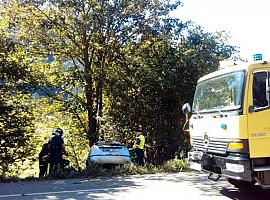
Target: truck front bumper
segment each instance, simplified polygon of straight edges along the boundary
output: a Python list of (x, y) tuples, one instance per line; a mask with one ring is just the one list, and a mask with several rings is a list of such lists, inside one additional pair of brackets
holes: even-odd
[(236, 179), (250, 181), (252, 180), (252, 176), (251, 163), (249, 158), (242, 155), (241, 154), (231, 155), (225, 157), (214, 155), (209, 154), (197, 151), (193, 151), (188, 153), (188, 161), (191, 169), (193, 169), (199, 171), (203, 170), (217, 174), (222, 175)]

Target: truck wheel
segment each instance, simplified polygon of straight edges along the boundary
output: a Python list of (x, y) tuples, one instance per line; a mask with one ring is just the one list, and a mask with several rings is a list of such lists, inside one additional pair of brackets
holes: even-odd
[(230, 179), (232, 178), (227, 178), (227, 181), (231, 184), (235, 186), (235, 187), (240, 189), (241, 187), (241, 189), (248, 188), (252, 187), (257, 182), (255, 181), (250, 182), (242, 180)]

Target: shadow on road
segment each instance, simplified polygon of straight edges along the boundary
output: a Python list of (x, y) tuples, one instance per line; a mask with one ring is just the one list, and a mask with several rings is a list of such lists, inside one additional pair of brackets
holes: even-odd
[(255, 185), (252, 189), (246, 190), (239, 190), (235, 188), (236, 189), (229, 189), (225, 188), (219, 192), (221, 193), (221, 194), (230, 198), (230, 199), (237, 200), (269, 200), (270, 198), (270, 190), (265, 190), (260, 187), (261, 186)]
[[(251, 200), (270, 200), (270, 190), (263, 190), (257, 185), (256, 185), (250, 189), (240, 191), (231, 185), (222, 177), (218, 182), (212, 181), (207, 178), (208, 174), (204, 173), (190, 172), (186, 173), (142, 175), (95, 179), (54, 180), (48, 181), (35, 181), (24, 183), (0, 184), (0, 200), (5, 199), (11, 200), (20, 198), (24, 200), (33, 199), (37, 200), (46, 199), (52, 199), (56, 200), (61, 199), (79, 199), (108, 200), (115, 199), (119, 200), (126, 199), (134, 199), (136, 195), (145, 192), (150, 194), (157, 193), (161, 199), (165, 199), (162, 196), (164, 188), (168, 192), (185, 192), (188, 196), (193, 194), (202, 199), (214, 199)], [(6, 194), (14, 195), (6, 198), (1, 196)]]
[[(101, 199), (108, 199), (104, 198), (104, 192), (108, 196), (110, 196), (117, 192), (126, 190), (126, 188), (141, 187), (140, 183), (135, 183), (131, 178), (125, 177), (116, 177), (112, 178), (106, 177), (105, 178), (89, 179), (79, 179), (57, 180), (31, 181), (25, 182), (0, 183), (0, 200), (5, 199), (17, 199), (19, 198), (24, 200), (33, 199), (37, 200), (44, 199), (54, 199), (54, 200), (66, 198), (77, 199), (77, 196), (84, 197), (81, 199), (92, 199), (96, 200)], [(103, 196), (100, 196), (101, 192)]]
[(148, 177), (152, 180), (161, 180), (165, 181), (178, 183), (182, 183), (187, 186), (194, 188), (195, 188), (200, 191), (202, 197), (203, 196), (220, 196), (224, 195), (218, 192), (219, 191), (220, 191), (227, 187), (231, 188), (233, 187), (224, 180), (226, 179), (221, 179), (220, 181), (216, 182), (212, 181), (207, 178), (208, 174), (204, 173), (192, 172), (188, 173), (180, 173), (172, 174), (172, 176), (163, 176), (165, 175), (154, 176)]
[[(212, 197), (221, 196), (226, 197), (230, 199), (237, 200), (270, 200), (270, 190), (266, 190), (261, 188), (259, 185), (255, 185), (255, 186), (248, 189), (240, 190), (236, 188), (230, 184), (223, 178), (221, 178), (218, 182), (212, 181), (207, 178), (208, 174), (206, 173), (190, 172), (192, 173), (178, 173), (172, 176), (166, 176), (166, 181), (178, 183), (183, 182), (185, 182), (185, 185), (191, 186), (201, 191), (201, 196), (214, 196)], [(157, 180), (164, 180), (165, 176), (161, 175), (157, 175), (159, 176), (151, 176), (146, 179)]]

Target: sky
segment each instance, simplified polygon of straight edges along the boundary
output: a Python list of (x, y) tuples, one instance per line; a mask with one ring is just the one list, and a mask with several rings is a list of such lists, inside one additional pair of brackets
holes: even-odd
[(190, 20), (203, 27), (206, 32), (224, 31), (228, 32), (231, 37), (229, 41), (230, 43), (239, 47), (241, 57), (250, 61), (253, 59), (253, 54), (262, 52), (264, 60), (270, 60), (270, 0), (182, 0), (183, 6), (179, 8), (174, 14), (177, 17), (183, 21)]

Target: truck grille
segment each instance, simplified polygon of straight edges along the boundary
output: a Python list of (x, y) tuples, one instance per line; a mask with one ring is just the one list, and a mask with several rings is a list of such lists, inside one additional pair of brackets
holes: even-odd
[(197, 137), (192, 137), (192, 145), (195, 151), (197, 150), (198, 151), (208, 152), (220, 154), (226, 154), (226, 152), (229, 140), (227, 139), (215, 138), (209, 137), (207, 142), (205, 141), (203, 137), (199, 136), (195, 136)]

